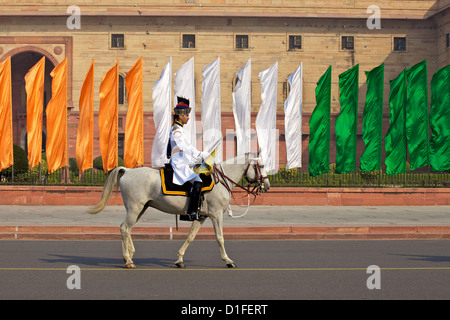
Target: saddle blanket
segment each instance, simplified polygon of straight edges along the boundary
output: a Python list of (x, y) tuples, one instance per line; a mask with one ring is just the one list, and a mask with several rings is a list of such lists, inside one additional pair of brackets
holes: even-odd
[[(174, 195), (189, 196), (190, 191), (193, 185), (189, 182), (187, 182), (181, 186), (173, 183), (173, 167), (169, 164), (165, 164), (164, 168), (160, 169), (162, 190), (163, 194), (170, 195)], [(211, 175), (200, 174), (200, 178), (203, 180), (203, 185), (201, 191), (203, 193), (212, 190), (214, 186), (214, 182)]]

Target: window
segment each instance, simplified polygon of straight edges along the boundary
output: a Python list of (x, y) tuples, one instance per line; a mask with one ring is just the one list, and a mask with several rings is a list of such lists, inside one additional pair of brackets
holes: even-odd
[(446, 36), (446, 48), (450, 48), (450, 33), (447, 33)]
[(406, 37), (394, 37), (394, 51), (406, 51)]
[(248, 49), (249, 47), (249, 36), (247, 35), (236, 35), (236, 49)]
[(353, 50), (354, 48), (354, 37), (352, 36), (342, 36), (341, 43), (341, 49), (344, 50)]
[(283, 101), (285, 101), (289, 95), (291, 87), (290, 89), (290, 86), (289, 81), (285, 81), (284, 83), (283, 81)]
[(124, 142), (125, 134), (123, 133), (119, 133), (118, 136), (118, 157), (122, 159), (124, 159)]
[(125, 48), (124, 43), (124, 34), (111, 34), (111, 48)]
[(118, 80), (119, 81), (118, 86), (118, 104), (124, 104), (125, 91), (125, 80), (123, 76), (121, 75), (119, 75)]
[(192, 49), (196, 47), (195, 44), (195, 35), (193, 34), (183, 34), (182, 37), (182, 48), (187, 48)]
[(239, 79), (237, 75), (236, 74), (232, 80), (232, 90), (233, 92), (235, 88), (238, 83)]
[(302, 49), (302, 37), (299, 35), (289, 35), (289, 50), (292, 51)]

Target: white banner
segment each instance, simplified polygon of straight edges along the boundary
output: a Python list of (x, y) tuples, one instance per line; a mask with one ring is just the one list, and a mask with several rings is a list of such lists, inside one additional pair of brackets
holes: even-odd
[(245, 66), (241, 70), (237, 72), (237, 82), (232, 94), (233, 106), (233, 111), (236, 129), (237, 147), (237, 156), (251, 151), (251, 59), (249, 59)]
[(153, 167), (163, 167), (164, 163), (168, 162), (167, 155), (167, 148), (171, 126), (171, 121), (172, 105), (171, 101), (172, 93), (171, 87), (172, 83), (172, 57), (165, 66), (158, 81), (154, 85), (152, 94), (153, 102), (153, 115), (155, 126), (155, 135), (152, 147), (151, 162)]
[[(203, 69), (202, 97), (201, 101), (202, 105), (201, 112), (201, 117), (203, 132), (203, 150), (208, 150), (217, 140), (222, 139), (221, 122), (221, 104), (220, 81), (220, 56), (217, 59)], [(223, 161), (222, 148), (222, 140), (216, 153), (215, 162), (219, 163)]]
[(289, 95), (284, 103), (285, 121), (285, 139), (287, 155), (287, 160), (286, 169), (288, 170), (293, 168), (302, 167), (302, 62), (294, 73), (290, 75), (287, 79), (290, 88)]
[(189, 122), (183, 127), (186, 134), (188, 140), (192, 146), (196, 148), (196, 137), (195, 96), (194, 68), (194, 57), (193, 57), (188, 61), (179, 69), (175, 72), (174, 89), (175, 93), (174, 104), (174, 108), (177, 103), (177, 97), (181, 97), (185, 98), (189, 100), (191, 109)]
[(267, 174), (274, 174), (278, 171), (277, 160), (278, 155), (277, 146), (278, 136), (276, 128), (277, 89), (278, 65), (277, 61), (273, 66), (259, 73), (259, 77), (261, 82), (261, 97), (262, 103), (259, 111), (257, 115), (255, 124), (257, 133), (260, 152)]

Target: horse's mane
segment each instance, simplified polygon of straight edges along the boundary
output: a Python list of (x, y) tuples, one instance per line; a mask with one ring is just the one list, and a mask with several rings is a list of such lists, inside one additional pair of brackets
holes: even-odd
[(227, 165), (246, 164), (249, 162), (250, 157), (251, 153), (249, 152), (247, 152), (247, 153), (236, 156), (232, 158), (230, 158), (224, 161), (223, 164)]

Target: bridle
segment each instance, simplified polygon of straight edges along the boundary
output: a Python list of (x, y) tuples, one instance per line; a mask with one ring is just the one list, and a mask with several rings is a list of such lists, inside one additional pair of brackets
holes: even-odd
[[(222, 183), (228, 191), (232, 194), (232, 190), (234, 186), (238, 187), (246, 192), (246, 195), (253, 195), (255, 198), (259, 195), (264, 192), (264, 180), (269, 177), (262, 175), (262, 168), (257, 160), (256, 163), (252, 164), (249, 162), (244, 172), (243, 176), (248, 183), (246, 186), (235, 181), (228, 177), (224, 171), (221, 165), (214, 164), (214, 169), (212, 170), (212, 174), (214, 178), (214, 184)], [(252, 165), (255, 173), (255, 179), (249, 180), (247, 176), (248, 170)]]
[[(258, 160), (254, 165), (250, 161), (244, 171), (244, 176), (247, 181), (247, 185), (245, 186), (227, 176), (221, 164), (214, 164), (214, 167), (211, 173), (214, 180), (214, 184), (221, 183), (230, 194), (230, 202), (227, 209), (228, 215), (233, 218), (240, 218), (244, 217), (247, 213), (251, 203), (255, 202), (257, 196), (264, 192), (264, 180), (268, 178), (262, 174), (262, 170), (260, 166)], [(246, 194), (241, 198), (247, 197), (247, 209), (244, 213), (239, 216), (234, 216), (231, 207), (231, 198), (237, 200), (233, 193), (233, 189), (235, 186), (245, 191)], [(247, 174), (251, 166), (253, 166), (255, 173), (255, 178), (251, 180), (248, 179)], [(250, 195), (253, 195), (253, 202), (250, 201)]]
[[(220, 183), (226, 188), (230, 195), (230, 202), (232, 197), (237, 200), (232, 191), (235, 185), (236, 186), (245, 191), (245, 195), (241, 198), (247, 197), (248, 201), (246, 211), (242, 214), (238, 216), (234, 216), (231, 207), (231, 201), (228, 205), (227, 211), (229, 216), (233, 218), (241, 218), (245, 216), (249, 209), (251, 204), (256, 200), (256, 196), (260, 195), (264, 190), (264, 180), (269, 178), (262, 174), (262, 169), (257, 160), (256, 163), (252, 165), (250, 161), (244, 172), (244, 176), (248, 183), (246, 186), (243, 185), (233, 180), (227, 176), (221, 164), (215, 164), (211, 174), (213, 175), (214, 181), (215, 184)], [(248, 179), (247, 174), (250, 166), (253, 166), (255, 174), (255, 178), (251, 180)], [(254, 196), (253, 202), (250, 201), (250, 195)]]

